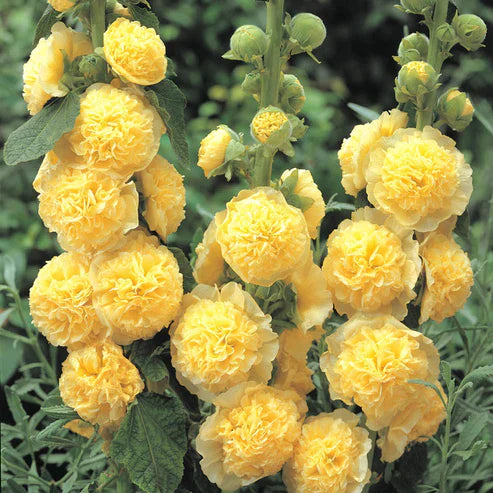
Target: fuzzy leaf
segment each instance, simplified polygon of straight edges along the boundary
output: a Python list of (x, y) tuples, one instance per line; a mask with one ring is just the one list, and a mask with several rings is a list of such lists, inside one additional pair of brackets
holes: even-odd
[(180, 271), (183, 275), (184, 289), (186, 292), (190, 292), (195, 286), (195, 280), (193, 276), (193, 272), (189, 261), (185, 254), (180, 248), (176, 247), (168, 247), (175, 257), (178, 263)]
[(42, 405), (41, 410), (49, 417), (56, 419), (65, 419), (69, 420), (74, 419), (80, 419), (79, 415), (71, 408), (65, 405), (62, 400), (58, 392), (58, 389), (57, 389), (47, 397)]
[(166, 79), (155, 85), (150, 86), (146, 93), (149, 100), (156, 108), (166, 126), (171, 145), (178, 159), (180, 165), (185, 168), (189, 168), (189, 152), (185, 129), (184, 110), (186, 104), (186, 100), (183, 94), (175, 84), (170, 79)]
[(156, 15), (152, 12), (146, 8), (140, 7), (133, 5), (129, 4), (128, 7), (130, 13), (133, 19), (140, 22), (144, 26), (154, 29), (159, 34), (159, 21)]
[(15, 277), (15, 273), (16, 269), (14, 261), (11, 256), (5, 255), (3, 258), (3, 277), (6, 283), (12, 290), (16, 291)]
[(488, 423), (489, 417), (488, 413), (483, 413), (479, 414), (471, 415), (465, 424), (460, 434), (459, 440), (457, 446), (458, 450), (465, 450), (469, 449), (474, 440), (478, 437)]
[(14, 420), (17, 425), (20, 425), (27, 421), (28, 417), (23, 407), (19, 396), (9, 387), (5, 387), (5, 393), (7, 401), (7, 404)]
[(141, 371), (144, 375), (146, 377), (153, 381), (159, 381), (165, 378), (168, 374), (167, 368), (163, 360), (159, 356), (160, 346), (156, 347), (156, 342), (153, 340), (143, 341), (145, 340), (139, 340), (132, 343), (131, 360)]
[(183, 473), (183, 460), (187, 447), (187, 439), (185, 427), (185, 414), (181, 403), (175, 398), (167, 398), (157, 394), (145, 393), (139, 396), (135, 404), (130, 407), (124, 420), (111, 444), (111, 457), (118, 463), (125, 467), (133, 483), (146, 493), (170, 493), (176, 490), (181, 480)]
[(80, 111), (80, 103), (79, 96), (74, 93), (69, 93), (64, 97), (55, 99), (34, 116), (21, 126), (11, 133), (5, 145), (4, 152), (4, 160), (7, 165), (15, 165), (22, 162), (31, 161), (45, 154), (52, 149), (57, 140), (65, 133), (71, 130)]
[(477, 368), (465, 376), (461, 383), (461, 387), (467, 383), (472, 382), (474, 383), (487, 378), (493, 376), (493, 365), (488, 365), (481, 367)]
[(48, 5), (45, 10), (42, 16), (38, 22), (35, 31), (35, 35), (33, 41), (32, 48), (36, 47), (40, 39), (46, 37), (50, 35), (52, 26), (57, 22), (59, 13), (50, 6), (52, 5)]
[(36, 436), (36, 440), (41, 441), (50, 438), (67, 423), (71, 420), (64, 417), (64, 419), (58, 419), (52, 422), (42, 429)]

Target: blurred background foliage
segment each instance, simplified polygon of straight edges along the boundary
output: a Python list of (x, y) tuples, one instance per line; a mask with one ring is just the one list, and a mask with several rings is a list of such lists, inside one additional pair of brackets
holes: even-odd
[[(393, 7), (393, 0), (301, 0), (297, 2), (286, 0), (286, 8), (292, 15), (305, 10), (319, 15), (327, 25), (328, 37), (315, 54), (322, 63), (318, 65), (307, 56), (296, 56), (285, 70), (296, 75), (305, 87), (307, 101), (301, 112), (310, 127), (306, 137), (295, 145), (296, 156), (288, 161), (282, 157), (276, 157), (274, 177), (287, 167), (300, 167), (310, 169), (327, 202), (335, 193), (338, 201), (351, 202), (341, 187), (337, 151), (343, 139), (360, 120), (348, 106), (350, 101), (379, 112), (394, 107), (393, 86), (398, 67), (392, 58), (403, 35), (425, 27), (417, 25), (416, 16), (405, 15)], [(161, 34), (177, 70), (176, 81), (187, 97), (188, 103), (186, 113), (192, 165), (190, 170), (183, 170), (187, 192), (187, 218), (170, 242), (190, 252), (190, 244), (198, 228), (205, 229), (211, 218), (244, 184), (236, 182), (226, 183), (222, 177), (205, 180), (201, 169), (195, 166), (198, 147), (202, 138), (220, 123), (226, 124), (249, 139), (249, 124), (258, 104), (239, 87), (248, 69), (243, 64), (222, 59), (221, 55), (229, 48), (229, 38), (236, 27), (246, 23), (264, 26), (264, 3), (251, 0), (150, 0), (161, 23)], [(459, 86), (468, 93), (476, 108), (476, 117), (468, 129), (460, 135), (450, 133), (474, 169), (474, 192), (470, 205), (471, 235), (462, 242), (473, 258), (486, 259), (484, 234), (490, 217), (492, 174), (493, 109), (491, 103), (493, 83), (492, 41), (486, 37), (487, 48), (471, 54), (457, 47), (454, 57), (446, 62), (443, 80), (445, 87)], [(60, 251), (55, 236), (48, 233), (37, 214), (37, 199), (31, 184), (40, 162), (27, 163), (14, 167), (7, 167), (0, 161), (0, 254), (7, 254), (15, 261), (16, 281), (27, 313), (28, 291), (41, 265)], [(22, 66), (29, 56), (35, 25), (45, 7), (45, 2), (38, 0), (0, 0), (0, 142), (4, 143), (9, 133), (27, 119), (26, 105), (22, 99)], [(30, 354), (22, 354), (22, 347), (0, 336), (1, 383), (14, 383), (19, 364), (30, 360)], [(489, 0), (455, 0), (455, 4), (465, 12), (479, 14), (492, 29), (493, 7)], [(471, 325), (481, 319), (478, 295), (474, 295), (461, 316)], [(323, 222), (323, 239), (350, 212), (334, 212)], [(451, 335), (442, 345), (446, 357), (457, 352)], [(173, 163), (173, 153), (165, 135), (160, 152)], [(459, 371), (464, 362), (458, 355), (451, 363)], [(0, 307), (5, 308), (8, 300), (0, 293)], [(64, 350), (59, 350), (55, 358), (64, 360)], [(11, 323), (20, 327), (18, 317), (12, 316)], [(491, 286), (491, 278), (483, 281)]]

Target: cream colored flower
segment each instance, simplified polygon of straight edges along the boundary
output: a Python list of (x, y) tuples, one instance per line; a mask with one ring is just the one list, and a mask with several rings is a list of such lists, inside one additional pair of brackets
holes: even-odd
[(165, 243), (167, 239), (167, 236), (177, 231), (179, 225), (185, 217), (185, 188), (183, 184), (183, 178), (167, 160), (157, 154), (148, 167), (138, 174), (138, 178), (142, 185), (142, 189), (145, 200), (145, 209), (143, 214), (151, 231), (156, 231)]
[(72, 168), (61, 162), (52, 151), (45, 158), (34, 183), (35, 188), (39, 191), (39, 214), (48, 229), (57, 233), (60, 245), (66, 250), (89, 254), (93, 254), (113, 247), (122, 240), (126, 232), (138, 226), (138, 196), (134, 182), (125, 184), (101, 172), (91, 169)]
[(285, 282), (291, 285), (296, 294), (297, 310), (300, 319), (298, 324), (300, 329), (306, 332), (314, 326), (321, 325), (331, 315), (333, 306), (331, 294), (327, 286), (327, 281), (320, 267), (313, 262), (313, 258), (311, 252), (302, 264), (288, 276)]
[(89, 280), (89, 260), (83, 256), (75, 253), (64, 253), (53, 258), (42, 267), (30, 291), (29, 302), (33, 323), (52, 345), (59, 346), (66, 346), (72, 349), (101, 341), (109, 336), (109, 331), (100, 321), (92, 303), (92, 287)]
[(284, 279), (304, 261), (309, 253), (310, 243), (306, 222), (301, 211), (293, 206), (288, 205), (282, 193), (269, 187), (260, 187), (250, 190), (243, 190), (227, 204), (227, 213), (223, 216), (216, 216), (217, 233), (216, 238), (221, 247), (223, 258), (240, 277), (244, 282), (257, 284), (263, 286), (269, 286), (278, 280)]
[(131, 21), (123, 17), (119, 17), (109, 26), (104, 34), (104, 54), (113, 71), (126, 80), (139, 85), (151, 85), (156, 84), (165, 78), (167, 63), (165, 46), (159, 36), (154, 29), (143, 26), (137, 21)]
[(208, 134), (202, 141), (199, 149), (197, 165), (202, 168), (206, 177), (208, 178), (211, 172), (223, 164), (225, 160), (226, 151), (229, 144), (232, 139), (232, 135), (224, 126), (220, 126)]
[[(416, 388), (415, 392), (408, 399), (407, 404), (402, 411), (397, 414), (392, 421), (389, 427), (379, 433), (380, 437), (377, 443), (382, 451), (382, 460), (388, 462), (392, 462), (400, 458), (404, 452), (407, 445), (415, 441), (420, 442), (426, 441), (437, 432), (439, 425), (446, 417), (446, 410), (440, 398), (433, 389), (415, 384)], [(444, 399), (447, 400), (439, 381), (433, 382), (439, 389)]]
[(67, 27), (61, 22), (57, 22), (52, 26), (51, 35), (46, 38), (41, 38), (32, 52), (28, 61), (24, 64), (23, 73), (24, 86), (23, 91), (23, 97), (28, 105), (29, 114), (34, 115), (40, 111), (48, 100), (54, 97), (64, 97), (68, 92), (68, 88), (61, 84), (61, 80), (64, 74), (64, 57), (71, 61), (78, 57), (92, 52), (92, 46), (89, 38), (84, 34)]
[(294, 390), (303, 398), (314, 389), (311, 377), (313, 373), (307, 366), (307, 354), (316, 336), (314, 331), (305, 332), (298, 328), (284, 330), (279, 337), (279, 351), (276, 358), (276, 370), (272, 382), (273, 386), (282, 390)]
[(118, 426), (125, 416), (127, 407), (144, 388), (144, 384), (136, 367), (124, 356), (121, 348), (109, 341), (96, 345), (86, 346), (70, 353), (62, 366), (62, 374), (59, 382), (60, 394), (64, 403), (75, 410), (79, 416), (93, 425), (97, 424), (101, 426)]
[(81, 98), (80, 113), (72, 130), (61, 137), (55, 145), (54, 151), (60, 159), (74, 167), (91, 168), (104, 172), (116, 178), (126, 180), (135, 172), (142, 170), (150, 163), (157, 153), (160, 143), (160, 137), (166, 130), (158, 113), (145, 97), (143, 91), (135, 87), (125, 87), (121, 89), (108, 84), (97, 83), (89, 87)]
[(342, 184), (347, 194), (356, 196), (358, 192), (366, 186), (366, 179), (365, 175), (369, 161), (369, 154), (373, 148), (375, 148), (383, 137), (389, 137), (398, 129), (406, 127), (408, 121), (408, 117), (407, 113), (395, 109), (381, 113), (379, 118), (369, 123), (362, 125), (356, 125), (353, 129), (349, 138), (344, 139), (341, 148), (338, 153), (339, 160), (342, 171)]
[(454, 215), (460, 215), (464, 212), (472, 192), (472, 171), (469, 165), (465, 162), (463, 154), (457, 150), (453, 140), (441, 134), (439, 130), (426, 126), (422, 132), (413, 128), (397, 130), (392, 137), (385, 139), (372, 151), (366, 176), (368, 182), (367, 191), (369, 200), (377, 209), (394, 216), (402, 225), (420, 232), (426, 232), (436, 229), (439, 223)]
[(413, 232), (401, 226), (394, 220), (374, 209), (366, 207), (353, 212), (351, 219), (343, 221), (337, 229), (330, 234), (327, 244), (328, 251), (322, 267), (323, 272), (327, 280), (329, 289), (332, 294), (335, 307), (339, 314), (351, 315), (358, 311), (374, 313), (390, 313), (402, 320), (407, 312), (407, 303), (417, 295), (413, 290), (421, 269), (421, 262), (418, 255), (419, 244), (413, 238)]
[(437, 322), (441, 322), (446, 318), (453, 316), (460, 309), (464, 306), (471, 292), (471, 287), (474, 283), (472, 267), (468, 256), (454, 240), (451, 233), (447, 235), (437, 231), (429, 234), (421, 245), (420, 252), (424, 262), (426, 277), (426, 284), (421, 304), (421, 314), (419, 322), (422, 323), (430, 318)]
[(297, 169), (291, 169), (285, 171), (281, 176), (281, 182), (284, 182), (291, 173), (297, 171), (298, 173), (298, 180), (293, 192), (302, 197), (306, 197), (312, 199), (313, 203), (307, 210), (303, 211), (307, 224), (310, 237), (314, 239), (317, 238), (318, 228), (325, 215), (325, 204), (321, 193), (318, 187), (314, 182), (313, 178), (309, 170)]
[(367, 418), (367, 426), (373, 430), (379, 430), (389, 425), (394, 417), (401, 411), (408, 401), (409, 394), (414, 390), (407, 380), (416, 379), (432, 382), (438, 378), (439, 355), (432, 341), (418, 332), (409, 329), (390, 315), (376, 315), (372, 316), (360, 314), (354, 316), (326, 339), (327, 351), (320, 357), (320, 368), (326, 373), (329, 383), (329, 389), (332, 399), (340, 399), (349, 405), (354, 403), (361, 407)]
[(184, 296), (181, 315), (173, 325), (170, 332), (172, 361), (178, 381), (192, 393), (197, 395), (203, 400), (211, 402), (219, 394), (242, 382), (250, 381), (265, 383), (270, 379), (272, 371), (272, 362), (278, 351), (279, 346), (277, 334), (273, 332), (270, 325), (271, 317), (262, 312), (253, 298), (236, 283), (230, 282), (220, 289), (205, 285), (199, 285), (189, 294)]
[(283, 480), (287, 487), (287, 493), (360, 493), (369, 481), (371, 473), (368, 463), (367, 455), (372, 445), (367, 430), (358, 426), (359, 417), (345, 409), (338, 409), (329, 414), (325, 413), (307, 418), (302, 428), (301, 436), (295, 445), (293, 455), (288, 461), (283, 470)]
[[(193, 272), (194, 277), (197, 283), (202, 284), (214, 285), (218, 282), (220, 277), (224, 270), (225, 266), (221, 251), (221, 247), (216, 238), (217, 228), (216, 219), (214, 217), (205, 232), (201, 243), (198, 244), (195, 251), (197, 255)], [(225, 216), (226, 211), (216, 214), (216, 217), (221, 217), (221, 219)]]
[(294, 445), (301, 432), (301, 423), (307, 408), (305, 401), (300, 399), (297, 393), (290, 391), (283, 391), (261, 384), (246, 382), (238, 385), (221, 395), (214, 402), (216, 410), (202, 425), (196, 440), (196, 448), (203, 458), (200, 463), (204, 474), (222, 490), (234, 490), (252, 483), (261, 478), (277, 473), (292, 454)]
[(179, 270), (177, 261), (171, 252), (164, 246), (159, 244), (158, 239), (139, 229), (128, 233), (125, 240), (114, 250), (96, 255), (91, 263), (90, 276), (94, 291), (93, 300), (98, 315), (112, 330), (112, 339), (119, 344), (126, 345), (138, 339), (149, 339), (163, 328), (168, 326), (178, 313), (183, 295), (183, 277)]

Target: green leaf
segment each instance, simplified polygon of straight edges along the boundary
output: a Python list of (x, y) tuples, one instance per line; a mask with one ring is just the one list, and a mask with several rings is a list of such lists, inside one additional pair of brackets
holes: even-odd
[(147, 27), (152, 28), (159, 34), (159, 21), (156, 15), (152, 12), (146, 8), (135, 6), (137, 5), (128, 5), (129, 11), (134, 20), (139, 21), (143, 25)]
[(377, 112), (366, 107), (353, 103), (349, 102), (351, 103), (348, 103), (348, 107), (354, 111), (361, 119), (362, 121), (367, 122), (372, 121), (376, 119), (380, 116)]
[(39, 432), (36, 436), (36, 440), (41, 441), (50, 438), (67, 423), (71, 420), (64, 417), (64, 419), (58, 419), (49, 424)]
[(26, 490), (21, 486), (16, 483), (13, 479), (8, 479), (7, 481), (8, 491), (12, 493), (26, 493), (27, 490)]
[(141, 371), (146, 377), (153, 381), (160, 381), (168, 376), (168, 370), (163, 360), (159, 356), (164, 350), (164, 348), (157, 346), (155, 341), (152, 339), (147, 341), (141, 340), (136, 341), (132, 344), (131, 355), (131, 360)]
[(75, 419), (80, 419), (79, 415), (71, 408), (65, 405), (62, 400), (59, 394), (58, 389), (55, 389), (45, 400), (45, 401), (41, 407), (41, 410), (49, 417), (56, 419), (64, 419), (68, 420)]
[(462, 215), (457, 218), (457, 221), (454, 232), (461, 238), (469, 245), (470, 239), (470, 216), (467, 208)]
[(57, 22), (59, 13), (50, 6), (52, 5), (48, 5), (45, 10), (42, 16), (38, 22), (36, 28), (33, 42), (32, 47), (36, 47), (40, 39), (50, 36), (52, 26)]
[[(15, 373), (21, 361), (23, 350), (23, 345), (11, 339), (2, 336), (0, 339), (0, 384), (4, 385)], [(7, 316), (11, 312), (11, 308), (0, 314), (0, 316), (7, 312)]]
[(489, 365), (480, 367), (472, 371), (464, 377), (460, 385), (461, 387), (465, 384), (469, 382), (475, 383), (482, 380), (493, 376), (493, 365)]
[(471, 449), (467, 450), (456, 450), (452, 453), (460, 457), (465, 461), (476, 455), (482, 450), (488, 447), (484, 440), (479, 440), (474, 443), (474, 444)]
[(16, 291), (15, 274), (15, 264), (12, 258), (8, 255), (2, 256), (3, 264), (3, 278), (5, 282), (12, 290)]
[(16, 164), (33, 160), (45, 154), (52, 149), (57, 140), (65, 133), (71, 130), (80, 111), (80, 103), (79, 96), (72, 92), (67, 94), (64, 98), (57, 98), (47, 105), (38, 113), (20, 127), (11, 133), (5, 145), (4, 152), (4, 159), (6, 164), (10, 166)]
[(22, 424), (29, 419), (23, 407), (19, 396), (9, 387), (5, 387), (5, 393), (7, 401), (7, 404), (14, 420), (17, 425)]
[(470, 447), (473, 442), (480, 434), (488, 423), (489, 417), (488, 413), (483, 413), (472, 415), (469, 418), (466, 422), (462, 430), (456, 447), (460, 450), (466, 450)]
[(155, 106), (166, 126), (171, 145), (178, 159), (180, 165), (185, 168), (189, 168), (189, 153), (185, 130), (184, 109), (186, 104), (186, 100), (183, 94), (175, 84), (170, 79), (165, 79), (159, 83), (150, 87), (146, 91), (146, 95), (153, 106)]
[(170, 493), (176, 490), (181, 480), (184, 468), (183, 460), (187, 447), (187, 439), (185, 425), (185, 414), (182, 406), (177, 398), (167, 398), (157, 394), (145, 393), (138, 397), (135, 404), (130, 407), (125, 418), (111, 444), (111, 457), (118, 463), (125, 467), (133, 483), (146, 493)]
[(193, 276), (193, 272), (189, 261), (184, 252), (180, 248), (176, 247), (168, 247), (175, 257), (178, 263), (180, 271), (183, 275), (184, 287), (184, 291), (189, 292), (194, 288), (196, 284), (195, 280)]

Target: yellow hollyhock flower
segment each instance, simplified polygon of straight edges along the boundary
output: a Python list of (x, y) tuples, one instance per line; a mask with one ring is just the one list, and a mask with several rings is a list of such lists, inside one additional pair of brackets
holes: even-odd
[(41, 39), (33, 50), (28, 61), (24, 64), (23, 71), (24, 86), (23, 91), (23, 97), (27, 104), (29, 113), (33, 116), (40, 111), (48, 100), (54, 97), (64, 97), (68, 92), (68, 88), (61, 84), (61, 80), (64, 74), (64, 56), (71, 62), (77, 57), (88, 54), (92, 52), (92, 45), (90, 39), (83, 33), (77, 32), (67, 27), (61, 22), (57, 22), (52, 27), (50, 36)]
[(59, 382), (60, 394), (64, 403), (72, 408), (86, 421), (94, 425), (117, 427), (125, 416), (127, 407), (144, 388), (144, 384), (136, 367), (124, 356), (121, 347), (109, 341), (100, 344), (83, 347), (70, 353), (62, 366), (62, 374)]
[(471, 288), (474, 282), (471, 264), (469, 257), (454, 240), (451, 233), (444, 234), (438, 230), (427, 235), (420, 247), (420, 253), (423, 259), (426, 275), (426, 284), (421, 304), (421, 314), (419, 324), (431, 319), (437, 322), (441, 322), (446, 318), (453, 316), (457, 311), (463, 307), (471, 293)]
[[(214, 217), (205, 232), (201, 243), (198, 244), (195, 251), (197, 255), (193, 272), (194, 277), (197, 283), (202, 284), (214, 285), (218, 282), (220, 277), (224, 270), (225, 266), (220, 245), (216, 239), (217, 228), (216, 221)], [(221, 218), (225, 215), (225, 210), (215, 215)]]
[(142, 170), (150, 163), (157, 153), (160, 143), (160, 137), (166, 130), (158, 113), (147, 100), (141, 90), (135, 87), (125, 87), (121, 89), (108, 84), (97, 83), (90, 86), (81, 98), (80, 113), (76, 120), (74, 128), (69, 132), (63, 135), (55, 145), (54, 151), (63, 161), (82, 168), (91, 168), (102, 171), (116, 178), (126, 180), (135, 172)]
[(164, 327), (168, 326), (178, 313), (183, 295), (183, 277), (179, 270), (178, 264), (174, 256), (165, 246), (161, 245), (155, 236), (150, 236), (140, 229), (129, 233), (119, 246), (111, 251), (99, 254), (93, 258), (90, 269), (90, 277), (94, 292), (93, 301), (98, 315), (112, 330), (112, 339), (119, 344), (126, 345), (138, 339), (150, 339)]
[(370, 161), (366, 176), (368, 182), (367, 191), (369, 201), (378, 209), (395, 217), (402, 225), (420, 232), (427, 232), (436, 229), (439, 223), (454, 215), (460, 215), (464, 212), (472, 192), (472, 171), (469, 165), (465, 162), (463, 154), (457, 150), (453, 140), (441, 134), (439, 130), (427, 126), (421, 131), (412, 128), (397, 130), (392, 137), (382, 140), (370, 155)]
[(320, 357), (320, 368), (326, 373), (329, 383), (329, 389), (332, 399), (339, 399), (350, 405), (354, 403), (361, 407), (367, 418), (367, 426), (374, 431), (386, 427), (408, 402), (409, 394), (415, 390), (408, 380), (419, 379), (433, 383), (438, 378), (439, 355), (431, 340), (420, 333), (409, 329), (393, 317), (388, 315), (376, 315), (372, 316), (360, 314), (354, 316), (326, 339), (327, 351)]
[(47, 262), (40, 270), (31, 288), (29, 297), (30, 309), (34, 324), (38, 329), (48, 340), (53, 346), (66, 346), (71, 349), (84, 345), (92, 344), (108, 337), (109, 331), (100, 321), (93, 306), (92, 299), (93, 290), (89, 278), (89, 260), (84, 256), (74, 253), (63, 253)]
[(399, 110), (395, 109), (381, 113), (379, 118), (369, 123), (361, 125), (356, 125), (351, 132), (350, 137), (343, 140), (342, 146), (338, 153), (339, 160), (342, 172), (342, 184), (347, 194), (356, 196), (359, 191), (365, 188), (367, 182), (365, 176), (369, 161), (369, 154), (374, 147), (378, 145), (381, 138), (391, 136), (398, 129), (406, 127), (408, 120), (408, 114)]
[(314, 239), (317, 238), (318, 227), (325, 215), (325, 204), (321, 193), (314, 181), (310, 171), (302, 169), (292, 169), (284, 171), (281, 177), (281, 183), (293, 172), (298, 171), (298, 180), (293, 192), (302, 197), (307, 197), (313, 200), (313, 203), (307, 210), (303, 211), (307, 224), (310, 237)]
[(156, 231), (165, 243), (167, 239), (167, 236), (177, 231), (178, 227), (185, 217), (185, 188), (183, 184), (183, 178), (176, 170), (173, 165), (157, 154), (150, 165), (138, 174), (138, 178), (142, 186), (142, 190), (145, 201), (145, 209), (143, 214), (150, 230)]
[(269, 109), (262, 109), (257, 113), (252, 121), (251, 126), (252, 135), (261, 143), (265, 143), (274, 132), (281, 129), (281, 128), (288, 120), (287, 115), (279, 109), (270, 106)]
[(294, 445), (301, 432), (301, 422), (307, 410), (306, 403), (294, 391), (283, 391), (261, 384), (249, 382), (237, 385), (214, 400), (216, 410), (202, 425), (196, 440), (196, 448), (203, 458), (200, 463), (204, 474), (222, 490), (234, 490), (252, 483), (263, 477), (277, 473), (292, 454)]
[(350, 316), (358, 311), (377, 313), (390, 313), (402, 321), (407, 312), (407, 303), (417, 295), (413, 290), (421, 269), (421, 262), (418, 255), (419, 243), (413, 239), (413, 231), (400, 226), (396, 221), (374, 209), (366, 207), (353, 212), (351, 219), (343, 221), (336, 230), (330, 234), (327, 244), (327, 256), (323, 263), (322, 269), (328, 283), (329, 290), (332, 294), (335, 307), (338, 313)]
[(104, 54), (113, 71), (126, 80), (133, 83), (146, 86), (156, 84), (165, 78), (167, 63), (165, 46), (161, 39), (154, 29), (143, 26), (137, 21), (131, 21), (123, 17), (119, 17), (108, 27), (104, 34)]
[(263, 286), (271, 286), (275, 281), (284, 279), (299, 266), (300, 262), (304, 262), (310, 250), (310, 240), (305, 219), (301, 211), (293, 206), (288, 205), (282, 193), (269, 187), (259, 187), (251, 190), (243, 190), (227, 204), (226, 214), (216, 216), (217, 233), (216, 238), (221, 247), (223, 258), (240, 277), (244, 282), (257, 284)]
[(276, 370), (272, 382), (273, 387), (283, 390), (293, 390), (303, 397), (313, 390), (314, 386), (311, 379), (313, 372), (307, 367), (307, 354), (312, 344), (317, 335), (315, 331), (311, 331), (305, 332), (299, 328), (284, 330), (279, 337), (279, 351), (276, 358)]
[(197, 165), (204, 170), (204, 175), (208, 178), (211, 172), (223, 164), (225, 160), (226, 151), (229, 144), (232, 139), (232, 135), (224, 126), (220, 126), (208, 134), (201, 142), (198, 154), (198, 160)]
[(63, 12), (73, 7), (75, 4), (73, 0), (48, 0), (48, 2), (53, 8), (54, 9), (59, 12)]
[(94, 169), (82, 169), (69, 167), (62, 162), (51, 152), (45, 158), (33, 186), (39, 191), (39, 214), (48, 229), (57, 233), (60, 245), (66, 250), (89, 254), (93, 254), (113, 247), (122, 240), (126, 232), (138, 226), (138, 196), (134, 182), (126, 184)]
[[(400, 458), (408, 444), (416, 441), (421, 442), (426, 441), (437, 432), (439, 425), (446, 417), (446, 411), (442, 401), (432, 388), (416, 385), (416, 390), (408, 399), (407, 404), (402, 411), (397, 414), (391, 422), (388, 428), (379, 433), (380, 437), (377, 443), (382, 451), (382, 460), (388, 462), (392, 462)], [(435, 381), (434, 383), (438, 388), (446, 402), (446, 397), (439, 382)]]
[(372, 445), (367, 430), (358, 426), (359, 417), (345, 409), (338, 409), (330, 413), (323, 413), (307, 418), (302, 428), (301, 435), (295, 445), (293, 455), (288, 461), (283, 470), (283, 480), (286, 485), (288, 493), (360, 493), (369, 481), (371, 473), (368, 463), (367, 455)]
[(333, 306), (332, 301), (332, 297), (327, 285), (327, 281), (320, 267), (313, 262), (313, 258), (310, 252), (304, 262), (286, 278), (285, 282), (291, 285), (296, 294), (297, 311), (300, 318), (298, 324), (300, 329), (306, 332), (314, 326), (321, 325), (331, 315)]
[(175, 368), (178, 381), (192, 393), (197, 395), (203, 400), (211, 402), (217, 395), (242, 382), (250, 381), (265, 383), (270, 379), (272, 371), (272, 361), (275, 357), (279, 347), (277, 334), (273, 332), (270, 325), (271, 317), (262, 312), (253, 298), (236, 283), (231, 282), (219, 288), (199, 284), (191, 293), (184, 296), (181, 314), (170, 330), (172, 363)]

